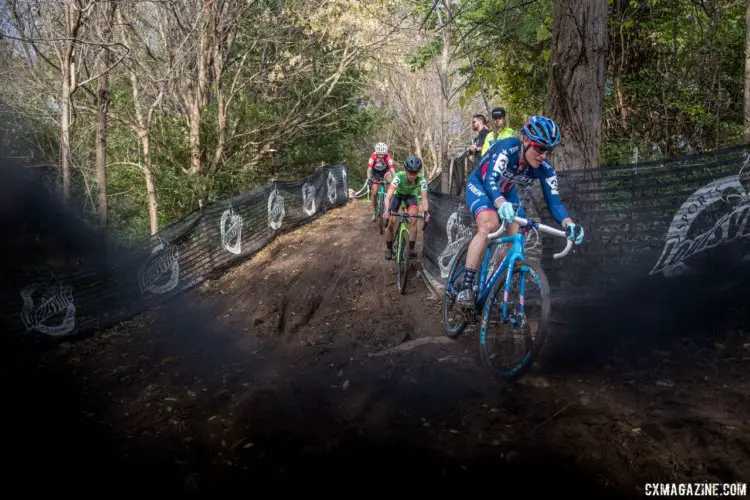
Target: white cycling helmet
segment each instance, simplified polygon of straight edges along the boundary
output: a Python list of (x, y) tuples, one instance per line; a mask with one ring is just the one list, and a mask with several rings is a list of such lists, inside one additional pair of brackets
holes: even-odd
[(381, 155), (387, 154), (388, 148), (386, 144), (382, 142), (378, 142), (375, 146), (375, 153)]

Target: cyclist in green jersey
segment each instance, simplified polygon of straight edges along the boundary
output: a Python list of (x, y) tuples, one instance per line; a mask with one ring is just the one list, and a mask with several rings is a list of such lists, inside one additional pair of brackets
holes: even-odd
[[(397, 218), (390, 217), (390, 212), (398, 212), (403, 201), (410, 215), (419, 215), (417, 196), (421, 199), (422, 214), (425, 218), (425, 223), (429, 222), (429, 203), (427, 194), (428, 184), (422, 173), (422, 160), (415, 156), (408, 156), (404, 162), (404, 171), (397, 172), (388, 188), (384, 206), (389, 207), (384, 216), (389, 223), (385, 234), (386, 242), (385, 259), (390, 260), (393, 255), (393, 241)], [(417, 231), (417, 218), (409, 219), (409, 232), (410, 238), (409, 249), (411, 257), (416, 257), (415, 246)]]

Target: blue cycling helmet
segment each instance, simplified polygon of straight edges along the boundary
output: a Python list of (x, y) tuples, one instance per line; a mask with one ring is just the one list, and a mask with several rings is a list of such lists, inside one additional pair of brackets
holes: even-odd
[(415, 156), (408, 156), (404, 162), (404, 167), (406, 171), (413, 172), (419, 172), (422, 168), (422, 163), (421, 159)]
[(531, 141), (549, 148), (555, 148), (560, 142), (560, 131), (556, 123), (549, 118), (542, 116), (536, 115), (529, 118), (521, 132), (528, 137)]

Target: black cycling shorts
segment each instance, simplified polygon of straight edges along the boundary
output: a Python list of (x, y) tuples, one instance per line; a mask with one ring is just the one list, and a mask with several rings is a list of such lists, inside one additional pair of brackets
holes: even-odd
[(405, 203), (407, 207), (416, 206), (418, 205), (417, 197), (414, 195), (399, 195), (394, 193), (391, 199), (390, 206), (390, 212), (398, 212), (402, 201)]

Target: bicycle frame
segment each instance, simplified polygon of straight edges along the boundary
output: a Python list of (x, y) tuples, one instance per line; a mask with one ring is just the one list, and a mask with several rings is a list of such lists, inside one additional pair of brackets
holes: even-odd
[[(501, 237), (490, 241), (484, 256), (479, 275), (477, 297), (477, 308), (481, 309), (495, 284), (502, 274), (506, 271), (507, 275), (505, 295), (506, 301), (509, 291), (511, 274), (516, 260), (524, 261), (524, 255), (525, 235), (519, 232), (512, 236)], [(490, 264), (490, 259), (494, 249), (493, 247), (498, 244), (512, 244), (511, 248), (506, 254), (503, 260), (488, 279), (488, 271)], [(505, 303), (503, 309), (503, 317), (505, 317)], [(523, 295), (523, 289), (520, 294)]]
[(409, 236), (409, 218), (425, 219), (424, 217), (418, 215), (414, 216), (404, 212), (396, 212), (398, 213), (391, 212), (391, 217), (398, 217), (399, 219), (398, 225), (394, 233), (394, 241), (398, 241), (396, 256), (396, 262), (400, 262), (403, 249), (401, 246), (401, 233), (406, 232)]
[(399, 217), (399, 221), (397, 230), (395, 236), (396, 240), (398, 243), (397, 245), (396, 262), (401, 262), (402, 258), (402, 254), (404, 250), (401, 244), (402, 240), (401, 235), (404, 231), (409, 236), (408, 222), (408, 218)]
[[(525, 261), (524, 251), (526, 239), (525, 232), (532, 229), (539, 230), (557, 236), (566, 238), (565, 232), (545, 225), (535, 221), (515, 216), (514, 222), (520, 225), (518, 232), (512, 236), (501, 236), (505, 231), (506, 225), (505, 220), (497, 231), (488, 235), (489, 242), (480, 268), (477, 297), (477, 309), (481, 310), (484, 306), (486, 300), (497, 281), (503, 273), (507, 273), (505, 284), (503, 306), (503, 319), (506, 319), (508, 293), (509, 295), (512, 274), (516, 261)], [(488, 271), (493, 248), (496, 244), (510, 244), (511, 247), (500, 264), (488, 279)], [(559, 253), (553, 255), (554, 259), (563, 258), (572, 248), (573, 242), (568, 240), (565, 249)], [(519, 293), (520, 297), (524, 296), (524, 282), (521, 281)], [(523, 300), (521, 299), (520, 310), (523, 311)]]
[(399, 217), (398, 228), (395, 232), (395, 236), (397, 240), (395, 260), (397, 279), (397, 286), (401, 294), (405, 293), (408, 276), (409, 258), (409, 246), (406, 242), (410, 240), (409, 223), (409, 218), (420, 219), (425, 217), (417, 215), (411, 215), (406, 212), (393, 212), (389, 211), (389, 217)]
[(385, 210), (385, 209), (384, 205), (386, 193), (385, 184), (382, 180), (379, 184), (378, 193), (377, 192), (378, 200), (378, 207), (382, 209), (382, 211), (380, 209), (379, 212), (386, 211)]

